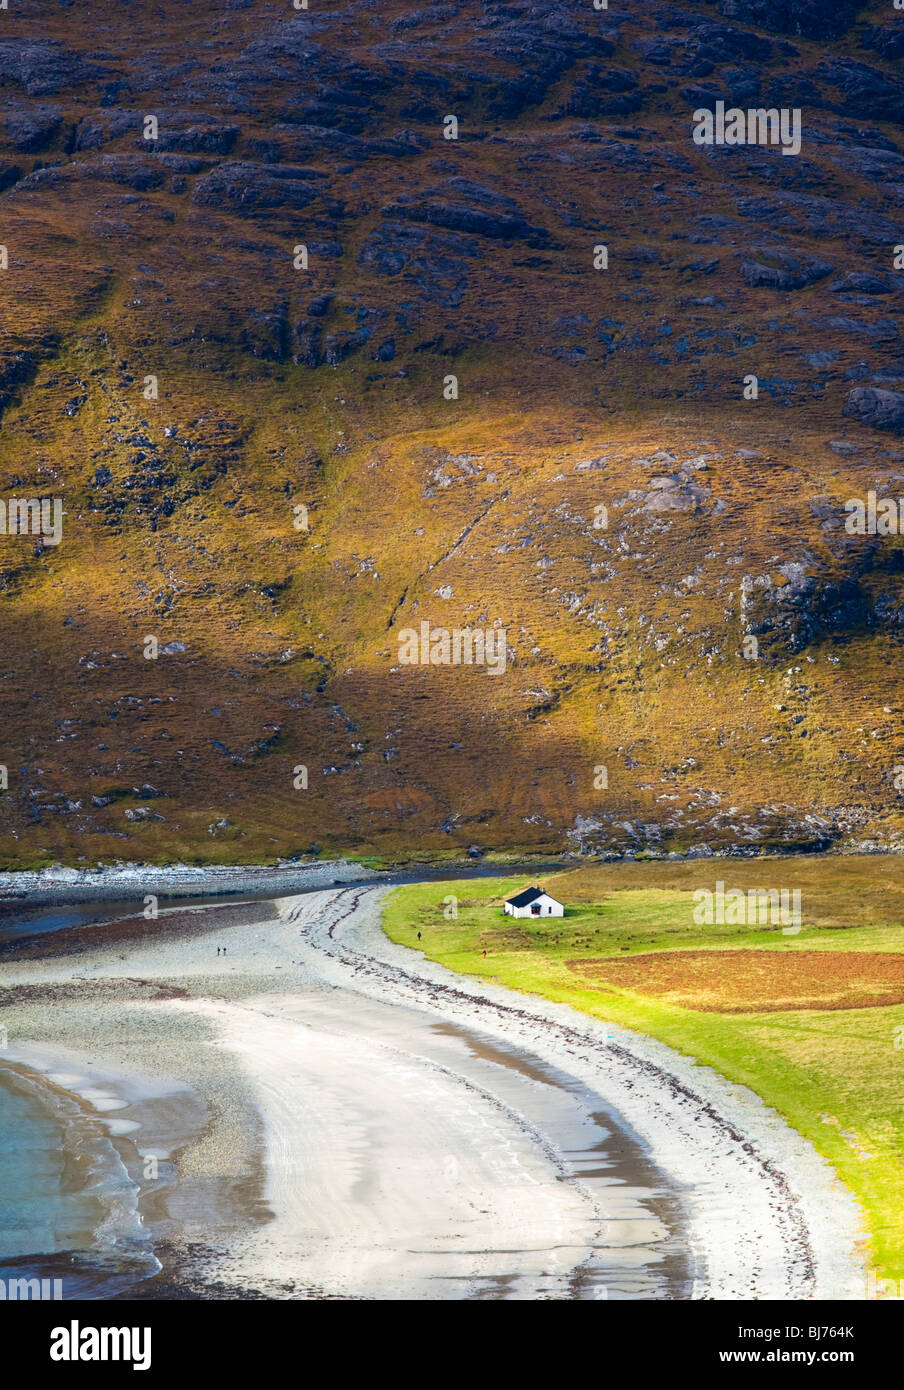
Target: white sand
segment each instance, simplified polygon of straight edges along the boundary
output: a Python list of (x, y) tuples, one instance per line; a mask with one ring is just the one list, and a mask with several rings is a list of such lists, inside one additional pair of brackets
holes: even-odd
[[(860, 1212), (824, 1162), (756, 1097), (658, 1044), (537, 999), (462, 979), (387, 940), (378, 927), (382, 888), (330, 890), (279, 900), (280, 919), (199, 936), (90, 948), (77, 957), (4, 965), (4, 985), (99, 980), (178, 982), (191, 998), (134, 998), (115, 1012), (165, 1039), (193, 1037), (209, 1057), (214, 1110), (220, 1106), (215, 1076), (242, 1072), (264, 1121), (267, 1196), (274, 1219), (222, 1241), (207, 1273), (240, 1288), (374, 1298), (676, 1296), (675, 1274), (684, 1253), (684, 1296), (726, 1298), (861, 1297)], [(640, 1147), (618, 1168), (592, 1116), (610, 1105), (623, 1118)], [(658, 1177), (643, 1151), (680, 1193), (687, 1220), (683, 1232), (650, 1198)], [(93, 999), (88, 1009), (112, 1068), (117, 1056), (115, 1030), (104, 1022), (106, 1005)], [(105, 1109), (117, 1095), (115, 1074), (99, 1081), (90, 1073)], [(146, 1060), (175, 1074), (172, 1047)], [(90, 1074), (70, 1053), (57, 1074)], [(499, 1055), (482, 1054), (474, 1035), (497, 1042)]]

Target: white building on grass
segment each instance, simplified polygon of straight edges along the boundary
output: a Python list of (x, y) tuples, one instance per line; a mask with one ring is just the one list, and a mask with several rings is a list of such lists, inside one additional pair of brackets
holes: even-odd
[(564, 905), (538, 887), (531, 887), (505, 901), (504, 908), (505, 914), (518, 918), (533, 917), (564, 917)]

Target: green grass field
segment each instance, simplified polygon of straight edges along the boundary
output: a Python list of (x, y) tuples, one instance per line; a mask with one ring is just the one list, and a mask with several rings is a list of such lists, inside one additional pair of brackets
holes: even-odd
[[(383, 924), (390, 937), (457, 971), (559, 1002), (655, 1037), (755, 1091), (826, 1157), (863, 1207), (873, 1243), (865, 1261), (884, 1278), (904, 1279), (904, 988), (884, 977), (900, 972), (896, 956), (904, 952), (904, 863), (891, 857), (865, 857), (597, 865), (543, 878), (541, 884), (567, 905), (564, 919), (516, 920), (502, 915), (502, 900), (531, 882), (522, 878), (464, 880), (399, 887), (388, 898)], [(694, 888), (713, 888), (719, 878), (730, 888), (773, 887), (801, 889), (802, 927), (798, 935), (784, 935), (780, 927), (698, 926), (693, 922)], [(730, 957), (675, 956), (675, 952), (739, 951), (758, 953), (737, 959), (782, 975), (782, 986), (771, 1000), (769, 978), (755, 996), (756, 1012), (724, 1012), (751, 1007)], [(648, 994), (644, 979), (652, 965), (673, 975), (673, 989)], [(868, 1006), (848, 1007), (857, 992), (848, 971), (867, 975), (874, 998)], [(603, 978), (586, 979), (577, 970), (617, 974), (623, 962), (631, 962), (632, 989)], [(445, 916), (447, 895), (457, 896), (457, 917)], [(794, 956), (792, 969), (772, 953)]]

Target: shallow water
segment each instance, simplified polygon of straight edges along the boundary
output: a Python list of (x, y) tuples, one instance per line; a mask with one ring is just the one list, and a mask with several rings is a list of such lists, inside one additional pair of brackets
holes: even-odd
[[(468, 1283), (467, 1294), (480, 1299), (522, 1296), (528, 1285), (535, 1296), (585, 1298), (669, 1298), (686, 1296), (691, 1274), (685, 1255), (680, 1196), (643, 1157), (642, 1148), (607, 1108), (603, 1098), (521, 1048), (494, 1042), (467, 1028), (441, 1023), (403, 1006), (389, 1007), (355, 996), (353, 1010), (314, 978), (312, 990), (298, 989), (309, 1023), (320, 1015), (348, 1033), (380, 1027), (406, 1051), (412, 1048), (480, 1084), (518, 1113), (533, 1116), (541, 1133), (556, 1136), (556, 1145), (573, 1176), (558, 1179), (568, 1185), (577, 1183), (606, 1218), (584, 1261), (569, 1275), (555, 1270), (557, 1252), (550, 1249), (550, 1268), (530, 1281), (503, 1274)], [(63, 1278), (63, 1298), (133, 1297), (143, 1281), (161, 1270), (137, 1213), (138, 1188), (130, 1179), (106, 1124), (40, 1075), (4, 1062), (0, 1058), (0, 1278)], [(0, 939), (41, 934), (136, 913), (136, 903), (109, 903), (6, 910), (0, 920)], [(465, 1294), (452, 1267), (438, 1281), (453, 1298)], [(180, 899), (173, 907), (226, 906), (223, 897)], [(329, 1016), (338, 1007), (338, 1023)]]
[[(317, 883), (307, 887), (281, 885), (275, 876), (270, 882), (255, 881), (255, 870), (247, 872), (247, 886), (223, 885), (218, 892), (188, 896), (181, 893), (170, 894), (155, 888), (136, 889), (136, 896), (128, 899), (109, 900), (99, 895), (92, 900), (91, 890), (82, 885), (57, 885), (57, 892), (72, 896), (73, 901), (56, 901), (35, 906), (5, 898), (0, 901), (0, 944), (75, 927), (114, 921), (142, 915), (144, 907), (144, 893), (155, 892), (161, 909), (222, 906), (248, 902), (268, 902), (279, 896), (294, 896), (323, 891), (329, 884)], [(509, 876), (524, 873), (535, 875), (543, 871), (544, 865), (469, 864), (444, 867), (420, 867), (416, 870), (387, 872), (379, 880), (387, 885), (417, 883), (426, 880)], [(373, 878), (334, 880), (333, 885), (345, 888), (374, 886)], [(547, 865), (550, 872), (561, 871), (562, 865)]]
[(157, 1272), (159, 1268), (137, 1214), (137, 1190), (102, 1125), (80, 1109), (74, 1099), (26, 1070), (0, 1064), (0, 1277), (8, 1290), (11, 1279), (62, 1279), (62, 1299), (109, 1296)]
[[(143, 898), (125, 901), (73, 904), (61, 904), (31, 908), (4, 904), (0, 909), (0, 944), (31, 937), (35, 937), (75, 927), (111, 922), (143, 915)], [(160, 898), (161, 909), (221, 906), (242, 902), (268, 901), (267, 895), (243, 894), (239, 898), (219, 895), (212, 897), (183, 897), (172, 899)]]

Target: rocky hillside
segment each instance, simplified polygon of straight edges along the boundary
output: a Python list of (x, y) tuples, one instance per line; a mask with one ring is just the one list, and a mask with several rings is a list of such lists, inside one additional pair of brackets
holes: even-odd
[[(679, 3), (466, 0), (288, 4), (288, 0), (12, 1), (0, 14), (0, 327), (0, 498), (62, 498), (62, 542), (0, 534), (1, 758), (9, 777), (0, 801), (0, 861), (8, 865), (120, 858), (246, 859), (340, 849), (364, 854), (482, 850), (676, 851), (897, 843), (903, 830), (904, 550), (899, 536), (846, 531), (846, 499), (904, 496), (904, 359), (898, 313), (904, 244), (904, 15), (888, 0), (683, 0)], [(695, 144), (693, 112), (719, 103), (800, 110), (802, 147)], [(506, 667), (401, 664), (400, 633), (432, 629), (504, 629)]]

